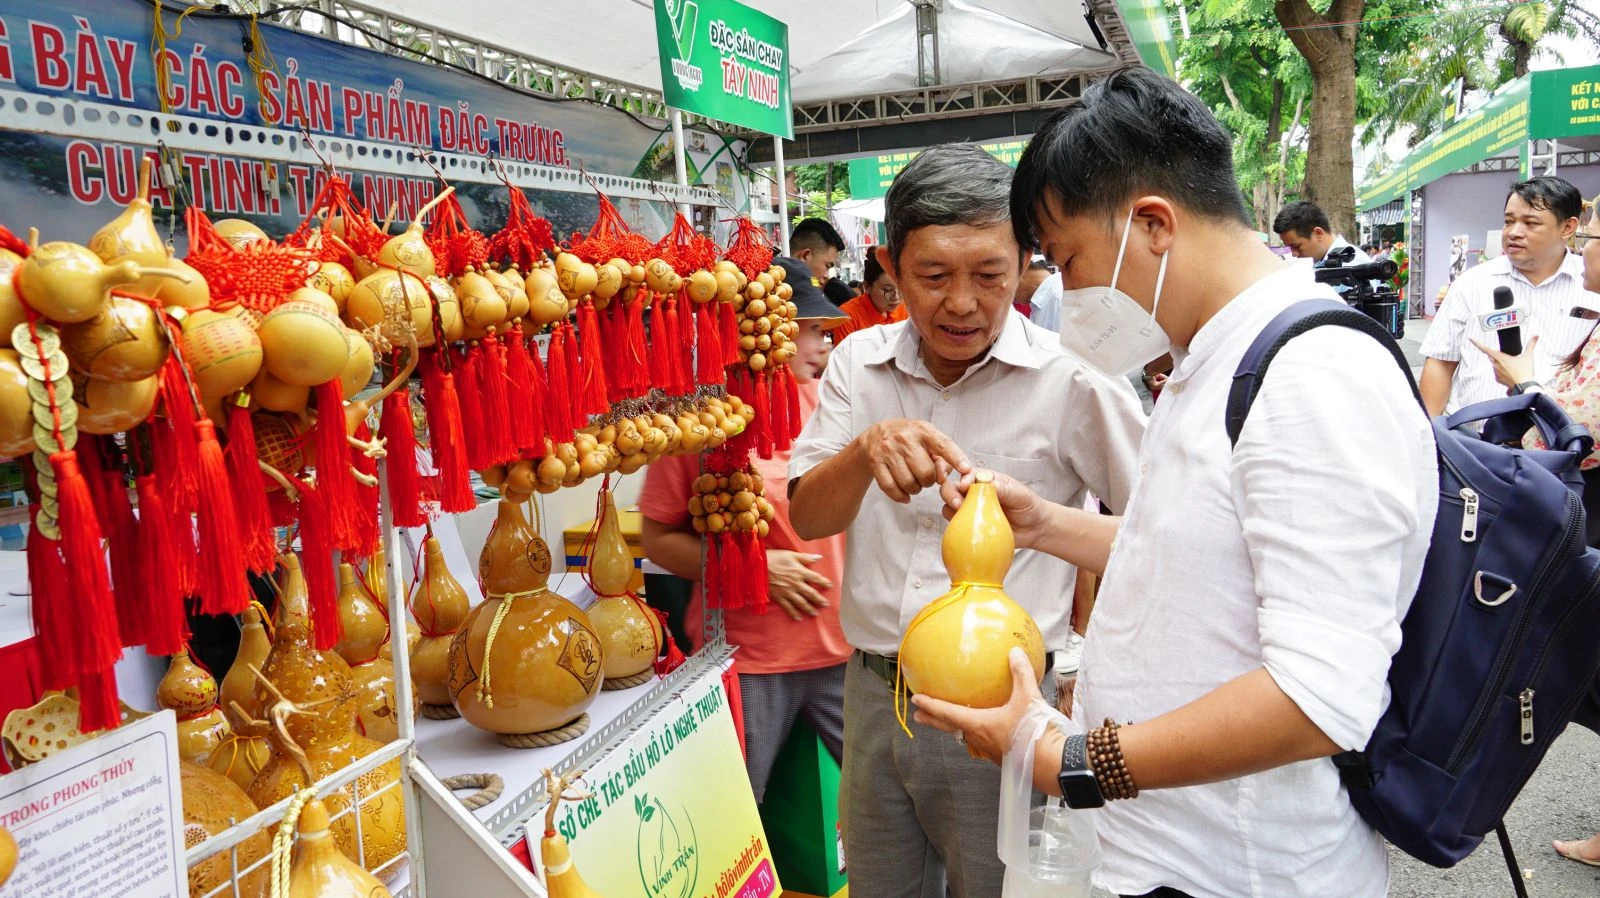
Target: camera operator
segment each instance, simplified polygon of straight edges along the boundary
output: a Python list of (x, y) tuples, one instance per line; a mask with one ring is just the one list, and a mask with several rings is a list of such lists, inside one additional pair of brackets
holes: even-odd
[(1347, 247), (1330, 251), (1324, 258), (1324, 264), (1317, 265), (1314, 274), (1316, 282), (1332, 286), (1343, 300), (1383, 325), (1394, 339), (1399, 340), (1404, 337), (1404, 318), (1401, 312), (1401, 297), (1389, 284), (1399, 268), (1390, 260), (1353, 265), (1344, 264), (1346, 259), (1353, 258), (1354, 248)]
[(1574, 306), (1585, 305), (1582, 258), (1568, 252), (1567, 244), (1576, 231), (1583, 204), (1578, 188), (1559, 177), (1540, 177), (1514, 184), (1505, 200), (1502, 236), (1503, 255), (1466, 270), (1452, 282), (1420, 351), (1426, 357), (1419, 389), (1431, 414), (1451, 413), (1463, 406), (1505, 395), (1488, 356), (1468, 346), (1469, 339), (1496, 346), (1497, 336), (1484, 328), (1478, 317), (1492, 310), (1495, 288), (1509, 287), (1522, 314), (1521, 340), (1532, 351), (1535, 380), (1551, 378), (1564, 360), (1584, 342), (1592, 323), (1568, 314)]
[(1273, 230), (1296, 258), (1310, 258), (1320, 267), (1327, 264), (1330, 252), (1349, 248), (1353, 256), (1342, 263), (1347, 266), (1366, 264), (1371, 261), (1368, 255), (1352, 245), (1341, 235), (1334, 234), (1328, 216), (1321, 208), (1311, 202), (1299, 201), (1285, 206), (1274, 219)]

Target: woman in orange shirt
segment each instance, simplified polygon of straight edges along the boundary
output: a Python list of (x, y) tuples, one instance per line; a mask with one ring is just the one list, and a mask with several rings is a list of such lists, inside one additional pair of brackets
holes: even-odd
[(844, 303), (838, 310), (849, 319), (833, 328), (831, 333), (835, 346), (851, 333), (879, 324), (890, 324), (906, 319), (906, 313), (893, 280), (887, 275), (870, 247), (866, 255), (866, 261), (862, 284), (864, 293)]
[[(769, 596), (779, 613), (758, 615), (745, 608), (724, 612), (727, 642), (739, 647), (737, 655), (746, 742), (746, 766), (757, 803), (761, 802), (774, 761), (798, 717), (806, 720), (837, 761), (842, 761), (844, 666), (851, 652), (839, 624), (838, 607), (844, 549), (843, 534), (817, 541), (800, 541), (789, 522), (787, 497), (789, 452), (753, 460), (765, 483), (765, 496), (777, 512), (766, 540)], [(701, 473), (698, 456), (666, 457), (649, 466), (639, 503), (642, 514), (641, 540), (646, 557), (675, 575), (696, 582), (685, 625), (692, 637), (700, 634), (703, 605), (700, 591), (702, 538), (692, 527), (688, 507), (692, 481)], [(800, 326), (792, 368), (799, 385), (801, 421), (808, 419), (818, 405), (817, 379), (825, 360), (824, 331), (840, 321), (838, 309), (813, 285), (805, 268), (780, 258), (788, 273)]]

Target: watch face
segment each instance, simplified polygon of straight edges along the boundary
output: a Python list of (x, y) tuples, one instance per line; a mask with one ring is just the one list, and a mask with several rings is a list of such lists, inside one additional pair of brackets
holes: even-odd
[(1086, 770), (1068, 770), (1061, 773), (1058, 780), (1064, 799), (1069, 807), (1076, 809), (1098, 808), (1104, 806), (1104, 799), (1093, 772)]

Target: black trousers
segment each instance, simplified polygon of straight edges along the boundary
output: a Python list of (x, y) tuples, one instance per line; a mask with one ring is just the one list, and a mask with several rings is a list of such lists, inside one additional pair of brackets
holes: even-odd
[(1169, 887), (1162, 887), (1140, 896), (1122, 896), (1122, 898), (1191, 898), (1187, 894)]

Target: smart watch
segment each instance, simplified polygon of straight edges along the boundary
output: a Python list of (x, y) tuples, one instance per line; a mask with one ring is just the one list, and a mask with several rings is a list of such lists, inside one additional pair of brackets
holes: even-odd
[(1511, 388), (1509, 392), (1510, 395), (1517, 396), (1532, 392), (1543, 392), (1541, 383), (1534, 381), (1527, 381), (1518, 384)]
[(1061, 770), (1058, 776), (1058, 783), (1065, 803), (1073, 809), (1087, 809), (1103, 807), (1105, 801), (1097, 779), (1089, 764), (1086, 748), (1086, 735), (1081, 733), (1067, 737), (1062, 751)]

